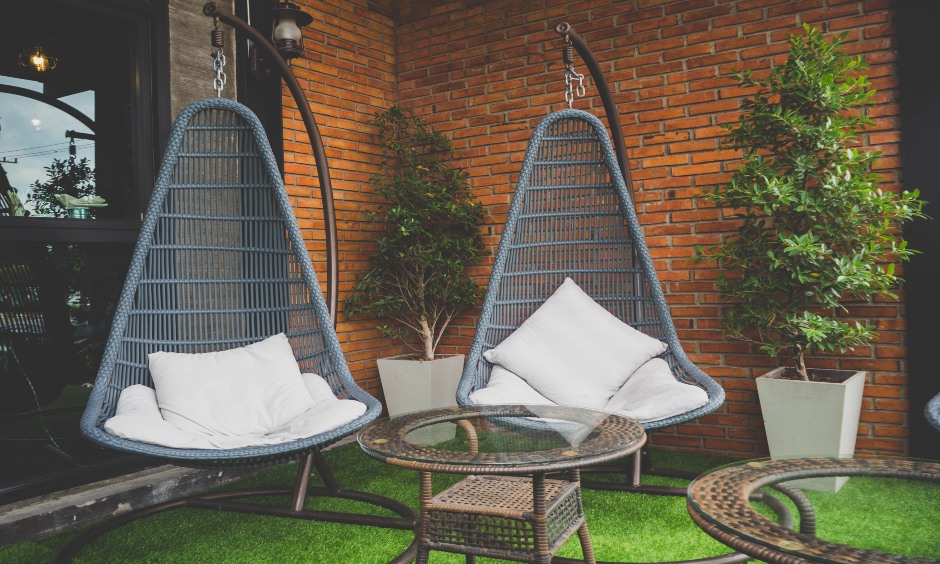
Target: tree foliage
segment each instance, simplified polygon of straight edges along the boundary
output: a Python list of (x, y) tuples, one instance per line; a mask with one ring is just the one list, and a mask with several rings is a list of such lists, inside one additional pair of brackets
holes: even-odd
[(382, 227), (377, 250), (370, 260), (370, 268), (358, 278), (352, 295), (345, 301), (345, 310), (351, 315), (366, 311), (397, 324), (379, 326), (387, 335), (406, 338), (410, 335), (419, 337), (422, 359), (432, 360), (439, 341), (455, 315), (478, 302), (480, 290), (467, 273), (467, 268), (477, 262), (484, 253), (482, 238), (478, 226), (485, 214), (483, 207), (470, 194), (465, 170), (450, 163), (457, 156), (453, 144), (442, 134), (434, 130), (422, 119), (396, 105), (377, 115), (372, 122), (378, 129), (383, 149), (382, 167), (386, 173), (372, 178), (384, 203), (382, 209), (368, 215)]
[(908, 260), (913, 252), (899, 234), (898, 224), (923, 215), (918, 191), (894, 193), (880, 189), (878, 175), (871, 170), (881, 153), (859, 149), (858, 134), (871, 123), (864, 108), (874, 102), (874, 92), (863, 73), (867, 66), (860, 57), (851, 57), (841, 50), (846, 34), (828, 38), (806, 25), (804, 35), (791, 37), (788, 60), (762, 79), (745, 72), (736, 75), (742, 86), (760, 88), (758, 94), (743, 103), (743, 115), (729, 129), (727, 145), (743, 151), (744, 162), (729, 183), (704, 196), (718, 206), (736, 211), (744, 221), (736, 233), (699, 256), (716, 261), (723, 273), (718, 282), (720, 294), (732, 304), (724, 310), (724, 329), (731, 338), (753, 342), (772, 357), (787, 356), (803, 380), (808, 378), (804, 356), (810, 353), (844, 351), (877, 338), (872, 326), (839, 320), (843, 299), (866, 301), (879, 296), (898, 297), (891, 291), (899, 282), (894, 263)]
[(67, 217), (67, 211), (54, 196), (58, 194), (66, 194), (78, 198), (95, 195), (95, 171), (90, 166), (86, 157), (77, 160), (71, 159), (65, 160), (55, 159), (45, 169), (48, 178), (45, 182), (35, 181), (31, 186), (32, 192), (28, 197), (28, 201), (33, 203), (34, 209), (37, 214), (55, 217)]

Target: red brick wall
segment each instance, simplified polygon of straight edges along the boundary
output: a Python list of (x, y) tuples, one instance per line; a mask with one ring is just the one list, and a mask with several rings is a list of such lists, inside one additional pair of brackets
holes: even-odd
[[(464, 153), (474, 192), (489, 209), (488, 242), (495, 247), (530, 132), (541, 117), (564, 106), (560, 39), (554, 31), (556, 23), (567, 20), (586, 39), (608, 80), (621, 113), (642, 224), (682, 341), (691, 358), (725, 387), (728, 402), (715, 413), (695, 423), (657, 433), (654, 443), (691, 450), (714, 449), (745, 456), (766, 451), (753, 378), (775, 363), (741, 343), (726, 341), (720, 332), (714, 268), (689, 263), (695, 245), (715, 243), (736, 224), (693, 196), (728, 180), (741, 155), (721, 148), (722, 125), (735, 121), (743, 92), (731, 77), (733, 69), (766, 69), (788, 51), (787, 38), (806, 22), (830, 32), (849, 31), (848, 50), (865, 56), (879, 105), (870, 110), (875, 122), (865, 143), (885, 153), (879, 167), (886, 187), (899, 187), (899, 125), (892, 13), (888, 1), (786, 0), (604, 0), (520, 2), (516, 0), (462, 1), (400, 0), (397, 5), (398, 88), (401, 101), (445, 131)], [(851, 306), (852, 313), (872, 319), (882, 333), (879, 343), (840, 357), (812, 359), (815, 366), (870, 370), (857, 444), (860, 451), (898, 453), (906, 451), (906, 385), (903, 310), (897, 301)], [(468, 313), (447, 341), (444, 351), (464, 351), (473, 334), (474, 317)], [(602, 104), (589, 84), (589, 96), (575, 105), (603, 117)], [(476, 272), (485, 285), (489, 264)], [(579, 59), (575, 68), (587, 72)]]
[[(307, 54), (294, 63), (321, 127), (331, 168), (339, 222), (340, 300), (344, 298), (374, 245), (375, 231), (361, 215), (376, 202), (368, 177), (376, 171), (378, 147), (368, 120), (397, 99), (447, 133), (463, 152), (473, 191), (491, 212), (485, 230), (488, 243), (495, 249), (530, 132), (543, 116), (564, 106), (560, 39), (553, 30), (557, 22), (569, 21), (591, 47), (615, 95), (632, 164), (640, 218), (682, 341), (692, 359), (726, 388), (727, 404), (701, 421), (656, 433), (654, 443), (689, 450), (718, 450), (743, 456), (766, 452), (753, 379), (774, 363), (744, 344), (727, 341), (720, 333), (714, 269), (688, 262), (696, 244), (713, 244), (736, 223), (692, 197), (728, 179), (740, 155), (720, 148), (721, 127), (735, 120), (743, 92), (734, 85), (733, 69), (766, 69), (787, 52), (787, 38), (806, 22), (830, 32), (849, 31), (848, 50), (865, 55), (880, 104), (870, 110), (875, 123), (865, 143), (884, 152), (880, 167), (886, 187), (899, 187), (899, 124), (891, 4), (886, 0), (597, 0), (571, 1), (466, 0), (443, 3), (437, 0), (302, 1), (315, 20), (305, 32)], [(879, 343), (840, 357), (813, 359), (816, 366), (870, 370), (857, 445), (862, 452), (906, 452), (906, 385), (903, 310), (897, 301), (852, 306), (852, 313), (873, 319), (882, 334)], [(322, 265), (324, 245), (315, 174), (300, 119), (285, 89), (285, 153), (287, 182), (315, 260)], [(373, 359), (404, 350), (378, 334), (371, 319), (348, 320), (341, 313), (338, 333), (354, 375), (374, 395), (381, 396)], [(440, 352), (466, 352), (473, 335), (476, 311), (467, 311), (445, 341)], [(588, 96), (575, 104), (603, 118), (602, 105), (589, 81)], [(474, 271), (482, 287), (486, 284), (491, 259)], [(587, 73), (582, 61), (576, 59), (577, 70)]]

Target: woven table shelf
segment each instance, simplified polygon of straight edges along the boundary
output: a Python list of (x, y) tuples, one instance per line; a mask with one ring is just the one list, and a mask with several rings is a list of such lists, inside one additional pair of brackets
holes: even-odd
[[(428, 534), (430, 547), (437, 550), (523, 561), (535, 561), (536, 534), (533, 516), (533, 484), (531, 478), (498, 476), (469, 476), (433, 498), (428, 506)], [(580, 493), (576, 483), (560, 480), (545, 480), (546, 502), (546, 531), (550, 550), (553, 554), (585, 522), (580, 499)]]

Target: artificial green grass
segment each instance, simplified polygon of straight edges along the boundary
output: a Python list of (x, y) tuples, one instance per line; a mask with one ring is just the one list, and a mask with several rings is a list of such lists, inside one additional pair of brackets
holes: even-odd
[[(111, 562), (263, 563), (268, 562), (385, 563), (406, 548), (413, 538), (411, 532), (191, 509), (180, 509), (142, 519), (108, 533), (84, 549), (74, 561), (90, 563)], [(940, 489), (933, 485), (875, 479), (852, 478), (839, 494), (807, 492), (817, 509), (820, 536), (824, 539), (895, 553), (940, 559)], [(703, 533), (688, 519), (684, 498), (586, 490), (582, 496), (597, 557), (601, 560), (649, 562), (708, 557), (730, 551)], [(418, 502), (417, 473), (382, 464), (364, 455), (356, 445), (348, 445), (325, 453), (343, 487), (374, 492), (401, 500), (414, 508)], [(75, 533), (68, 533), (42, 540), (0, 548), (0, 563), (48, 562)], [(702, 471), (724, 463), (729, 459), (665, 452), (653, 452), (656, 466)], [(293, 481), (295, 467), (291, 465), (260, 474), (230, 487), (286, 486)], [(309, 507), (347, 511), (357, 506), (349, 501), (311, 500)], [(461, 556), (432, 551), (432, 563), (464, 563)], [(576, 535), (562, 548), (561, 555), (574, 558), (582, 556)], [(435, 493), (458, 480), (460, 476), (434, 474)], [(681, 485), (683, 481), (650, 477), (646, 481)], [(362, 505), (360, 509), (367, 513), (375, 508)], [(498, 562), (480, 558), (480, 562)]]

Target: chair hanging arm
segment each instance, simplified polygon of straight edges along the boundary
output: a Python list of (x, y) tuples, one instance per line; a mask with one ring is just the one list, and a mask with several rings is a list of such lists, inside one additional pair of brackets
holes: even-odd
[(593, 79), (604, 106), (612, 136), (616, 156), (630, 199), (635, 207), (634, 194), (631, 173), (622, 132), (620, 116), (616, 106), (613, 101), (608, 84), (596, 60), (587, 45), (568, 22), (560, 22), (554, 30), (560, 35), (570, 41), (579, 54), (586, 65)]
[(226, 11), (214, 2), (207, 2), (203, 8), (204, 15), (216, 18), (235, 29), (248, 35), (255, 45), (263, 49), (268, 56), (268, 61), (276, 67), (288, 87), (302, 117), (313, 150), (319, 181), (324, 213), (326, 250), (327, 254), (327, 271), (326, 275), (327, 293), (326, 299), (332, 321), (336, 324), (338, 300), (338, 257), (335, 211), (330, 177), (324, 148), (317, 124), (298, 81), (285, 61), (266, 37), (241, 19)]

